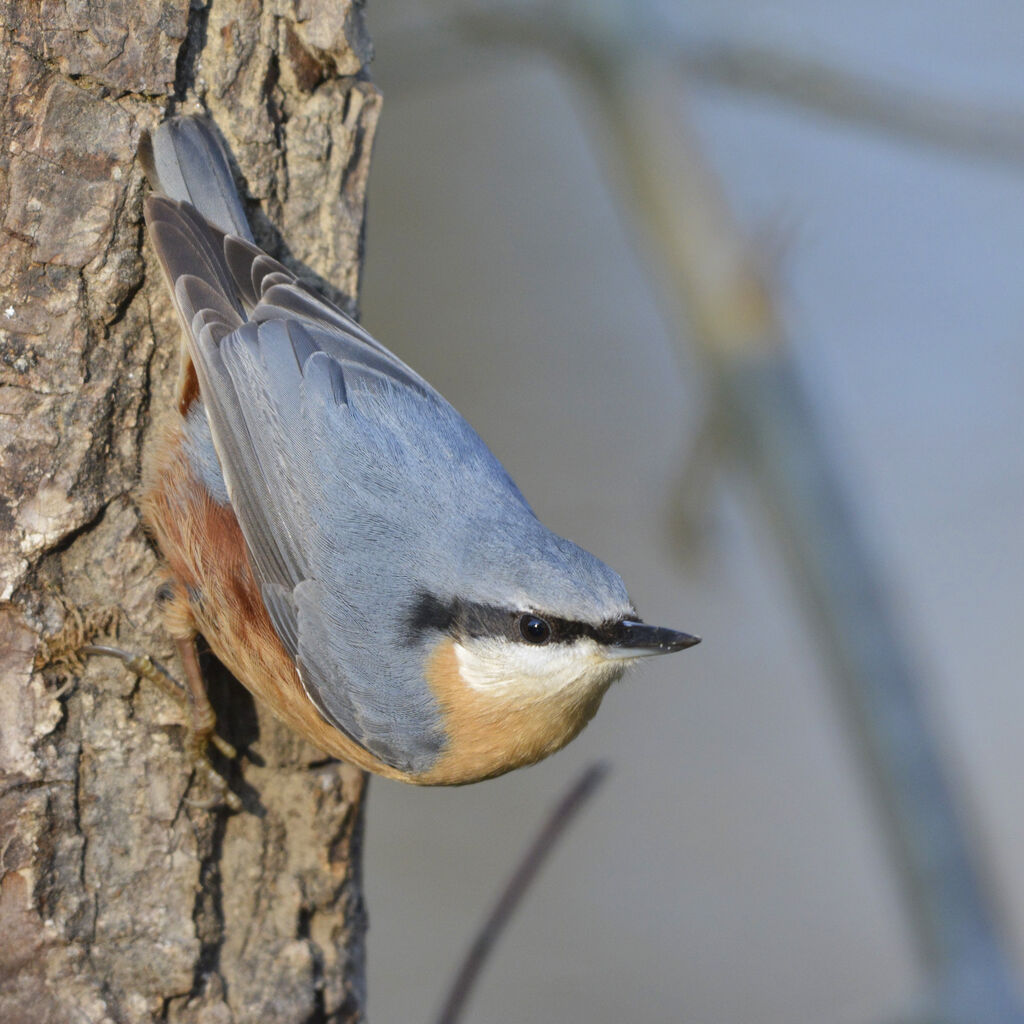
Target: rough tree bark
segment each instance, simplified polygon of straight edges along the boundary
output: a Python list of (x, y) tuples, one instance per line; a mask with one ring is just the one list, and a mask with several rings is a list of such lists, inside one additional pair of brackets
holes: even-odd
[(259, 240), (286, 263), (334, 283), (350, 304), (358, 290), (364, 192), (379, 96), (364, 75), (370, 51), (359, 2), (341, 0), (0, 0), (3, 40), (0, 55), (0, 530), (0, 1019), (7, 1024), (87, 1022), (351, 1022), (364, 1017), (363, 945), (365, 928), (359, 873), (364, 783), (361, 773), (327, 760), (280, 727), (230, 679), (212, 687), (222, 734), (243, 751), (236, 763), (218, 762), (245, 807), (240, 814), (197, 806), (209, 793), (192, 776), (183, 748), (185, 714), (171, 699), (112, 659), (74, 659), (74, 642), (84, 636), (155, 656), (179, 674), (154, 601), (159, 559), (142, 531), (133, 499), (152, 426), (169, 406), (175, 379), (179, 330), (141, 224), (144, 185), (135, 154), (140, 134), (172, 110), (195, 111), (197, 100), (214, 115), (236, 157)]

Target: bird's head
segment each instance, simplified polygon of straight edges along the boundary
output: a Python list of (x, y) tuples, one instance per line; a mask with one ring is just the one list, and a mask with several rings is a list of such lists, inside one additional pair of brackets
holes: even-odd
[(408, 620), (410, 634), (430, 644), (446, 637), (453, 645), (464, 684), (482, 693), (517, 694), (524, 698), (553, 694), (565, 688), (587, 686), (605, 689), (639, 658), (682, 650), (699, 642), (696, 636), (670, 629), (642, 623), (619, 576), (601, 561), (573, 543), (555, 535), (530, 516), (513, 537), (484, 529), (478, 542), (461, 548), (459, 571), (463, 584), (446, 594), (423, 592), (417, 597)]
[(543, 758), (572, 739), (594, 715), (606, 690), (639, 658), (682, 650), (699, 642), (697, 636), (641, 622), (620, 578), (613, 570), (578, 546), (550, 532), (531, 515), (518, 520), (515, 530), (503, 529), (470, 530), (457, 552), (456, 584), (435, 592), (420, 591), (405, 622), (409, 638), (424, 653), (425, 677), (443, 710), (452, 756), (442, 758), (437, 769), (489, 773), (488, 758), (495, 757), (495, 772)]

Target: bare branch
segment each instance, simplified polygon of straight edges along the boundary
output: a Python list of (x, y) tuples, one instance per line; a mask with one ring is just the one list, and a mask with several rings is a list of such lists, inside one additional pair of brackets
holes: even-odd
[(444, 1001), (443, 1007), (436, 1020), (438, 1024), (457, 1024), (491, 951), (543, 865), (548, 859), (566, 831), (606, 778), (608, 771), (608, 763), (596, 762), (588, 767), (570, 787), (555, 807), (511, 876), (499, 898), (474, 939)]

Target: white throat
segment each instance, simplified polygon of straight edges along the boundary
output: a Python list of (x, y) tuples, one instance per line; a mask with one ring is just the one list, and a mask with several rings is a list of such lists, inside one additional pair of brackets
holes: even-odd
[(568, 690), (589, 690), (599, 687), (603, 689), (622, 676), (628, 663), (623, 660), (609, 660), (600, 645), (590, 637), (581, 637), (570, 643), (553, 643), (537, 646), (496, 638), (474, 638), (455, 643), (455, 651), (463, 681), (473, 689), (496, 695), (514, 693), (536, 697), (549, 696)]

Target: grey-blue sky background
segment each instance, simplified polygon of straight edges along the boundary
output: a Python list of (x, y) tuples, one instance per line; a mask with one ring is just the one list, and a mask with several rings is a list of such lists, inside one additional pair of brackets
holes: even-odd
[[(428, 792), (374, 779), (368, 808), (367, 875), (371, 1019), (382, 1023), (428, 1021), (474, 927), (552, 801), (584, 762), (604, 756), (614, 763), (610, 781), (551, 863), (496, 954), (468, 1018), (475, 1022), (787, 1024), (886, 1020), (911, 1007), (921, 983), (885, 847), (842, 716), (749, 485), (726, 471), (710, 494), (710, 527), (698, 562), (680, 562), (666, 524), (675, 477), (708, 400), (695, 367), (660, 310), (654, 286), (587, 132), (588, 107), (549, 62), (512, 53), (431, 70), (429, 53), (411, 78), (387, 48), (445, 6), (370, 2), (384, 104), (372, 174), (363, 322), (443, 391), (493, 447), (546, 524), (599, 554), (622, 574), (646, 620), (702, 633), (701, 648), (645, 665), (610, 693), (597, 719), (568, 750), (535, 768), (464, 790)], [(839, 123), (782, 103), (700, 86), (685, 97), (701, 142), (745, 231), (757, 239), (827, 436), (876, 550), (899, 622), (926, 674), (928, 707), (990, 871), (1018, 963), (1024, 964), (1024, 687), (1021, 682), (1024, 467), (1024, 166), (1000, 165)], [(906, 87), (1003, 109), (1024, 109), (1024, 8), (1012, 3), (702, 2), (661, 6), (683, 30), (796, 51)]]

